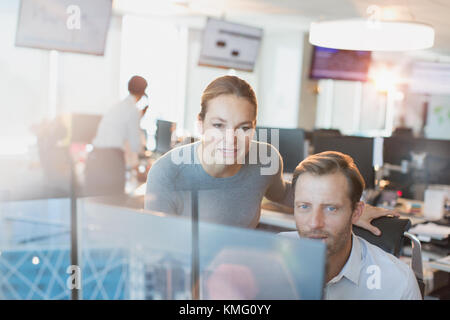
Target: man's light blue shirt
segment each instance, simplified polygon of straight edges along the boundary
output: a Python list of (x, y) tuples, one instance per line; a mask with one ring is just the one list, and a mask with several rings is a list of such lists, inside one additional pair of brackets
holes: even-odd
[[(394, 256), (384, 251), (380, 248), (353, 234), (352, 235), (352, 247), (350, 255), (346, 263), (338, 275), (329, 281), (326, 285), (324, 294), (324, 298), (328, 300), (378, 300), (382, 299), (387, 300), (418, 300), (422, 299), (418, 284), (414, 274), (410, 267), (405, 263)], [(299, 238), (298, 231), (279, 233), (283, 236), (294, 237)]]

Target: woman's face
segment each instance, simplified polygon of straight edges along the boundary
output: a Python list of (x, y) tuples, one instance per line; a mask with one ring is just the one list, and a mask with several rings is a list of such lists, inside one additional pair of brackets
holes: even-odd
[(238, 163), (243, 164), (254, 134), (254, 129), (256, 124), (255, 113), (255, 107), (247, 99), (230, 94), (219, 96), (209, 101), (204, 120), (200, 122), (203, 144), (203, 158), (211, 164), (225, 164), (229, 165)]

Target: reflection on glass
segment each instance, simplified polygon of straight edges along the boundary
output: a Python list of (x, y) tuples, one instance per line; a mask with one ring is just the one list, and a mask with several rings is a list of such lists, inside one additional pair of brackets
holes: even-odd
[(320, 241), (291, 239), (264, 232), (201, 221), (196, 229), (190, 217), (170, 215), (162, 213), (131, 209), (95, 201), (91, 198), (84, 198), (77, 201), (78, 223), (78, 242), (79, 266), (71, 266), (70, 199), (53, 199), (0, 203), (0, 299), (70, 299), (74, 284), (80, 284), (79, 298), (84, 299), (148, 299), (152, 300), (207, 299), (321, 299), (324, 281), (325, 247)]
[(68, 275), (66, 271), (70, 263), (70, 201), (66, 199), (48, 199), (40, 200), (9, 202), (0, 202), (0, 299), (70, 299), (70, 290), (66, 284)]
[[(83, 299), (193, 299), (196, 287), (200, 290), (199, 299), (318, 299), (322, 297), (325, 263), (325, 245), (315, 240), (295, 240), (260, 231), (203, 222), (198, 223), (198, 242), (196, 242), (190, 217), (170, 215), (161, 213), (135, 210), (93, 202), (88, 199), (79, 201), (78, 205), (81, 228), (80, 240)], [(199, 273), (198, 283), (193, 282), (192, 272)], [(193, 248), (198, 250), (198, 261), (193, 260)]]

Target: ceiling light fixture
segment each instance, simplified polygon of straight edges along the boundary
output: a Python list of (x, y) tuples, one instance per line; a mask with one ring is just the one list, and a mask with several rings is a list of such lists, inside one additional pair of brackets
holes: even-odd
[(421, 23), (405, 21), (391, 21), (359, 19), (350, 19), (346, 20), (338, 20), (318, 22), (311, 23), (309, 39), (310, 43), (317, 46), (348, 50), (375, 51), (404, 51), (424, 49), (429, 48), (433, 46), (435, 33), (433, 28), (429, 25)]

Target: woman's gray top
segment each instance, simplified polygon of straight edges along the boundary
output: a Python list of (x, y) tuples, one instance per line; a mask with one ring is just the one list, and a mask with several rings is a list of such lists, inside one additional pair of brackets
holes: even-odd
[(173, 149), (157, 160), (152, 166), (148, 174), (145, 204), (145, 209), (155, 211), (186, 216), (191, 216), (192, 206), (192, 197), (195, 190), (198, 195), (198, 204), (199, 220), (229, 225), (255, 228), (259, 222), (262, 198), (266, 196), (269, 200), (277, 202), (293, 207), (293, 194), (291, 183), (283, 180), (283, 163), (280, 154), (274, 147), (267, 143), (252, 141), (245, 162), (237, 173), (231, 177), (221, 178), (213, 177), (206, 173), (199, 161), (197, 154), (197, 149), (201, 142), (196, 142)]

